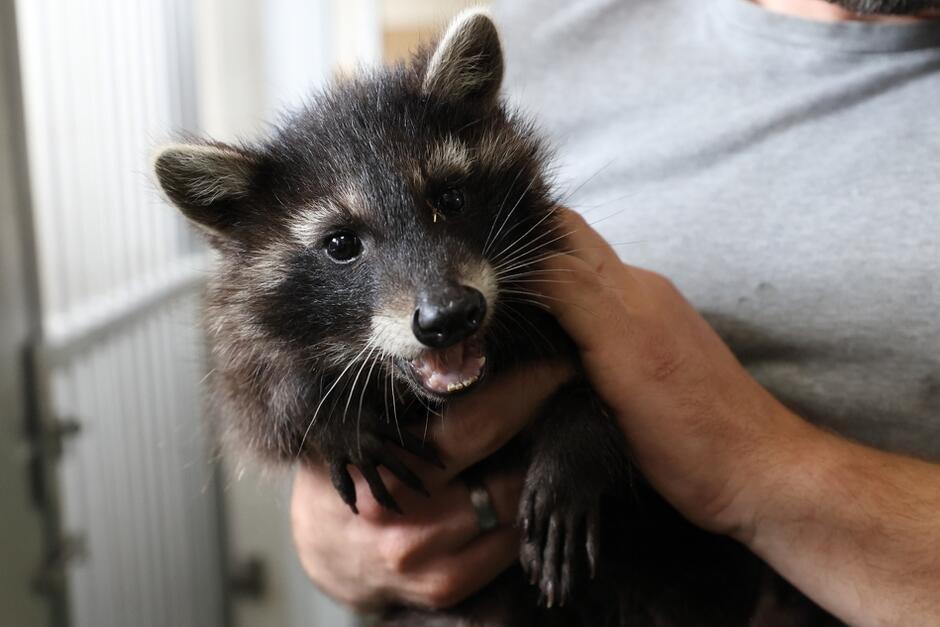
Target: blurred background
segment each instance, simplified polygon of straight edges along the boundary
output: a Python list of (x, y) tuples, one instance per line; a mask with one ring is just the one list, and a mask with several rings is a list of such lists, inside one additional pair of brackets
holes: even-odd
[(210, 260), (200, 241), (155, 192), (148, 159), (157, 145), (187, 132), (227, 140), (257, 136), (283, 110), (336, 73), (400, 58), (470, 2), (447, 0), (0, 0), (0, 627), (353, 626), (357, 621), (317, 593), (299, 570), (288, 528), (289, 473), (266, 473), (217, 456), (205, 428), (200, 383), (205, 374), (204, 343), (197, 330), (200, 291)]

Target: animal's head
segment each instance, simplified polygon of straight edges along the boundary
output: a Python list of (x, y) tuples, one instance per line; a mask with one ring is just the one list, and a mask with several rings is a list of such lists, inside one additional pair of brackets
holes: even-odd
[(471, 11), (456, 19), (435, 47), (419, 53), (409, 64), (336, 84), (287, 121), (270, 139), (254, 147), (204, 143), (169, 146), (157, 156), (155, 167), (162, 189), (189, 219), (199, 225), (223, 256), (216, 285), (214, 324), (237, 319), (241, 332), (277, 344), (284, 351), (343, 364), (378, 362), (389, 364), (420, 393), (436, 400), (471, 386), (483, 373), (490, 340), (502, 310), (532, 299), (520, 279), (552, 244), (551, 193), (543, 172), (544, 155), (529, 126), (506, 111), (498, 99), (504, 64), (497, 30), (485, 12)]

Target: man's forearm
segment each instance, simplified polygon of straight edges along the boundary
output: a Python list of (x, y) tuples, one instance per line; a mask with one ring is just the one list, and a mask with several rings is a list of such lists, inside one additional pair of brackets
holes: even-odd
[(750, 522), (742, 530), (741, 539), (786, 578), (828, 610), (853, 625), (940, 625), (940, 466), (871, 449), (808, 426), (797, 431), (800, 435), (764, 460), (762, 476), (748, 497), (752, 502)]

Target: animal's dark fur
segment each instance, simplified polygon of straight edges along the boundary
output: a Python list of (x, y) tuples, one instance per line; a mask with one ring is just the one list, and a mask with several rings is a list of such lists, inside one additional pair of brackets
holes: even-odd
[[(477, 14), (462, 18), (438, 49), (420, 52), (411, 63), (338, 83), (284, 123), (273, 137), (257, 145), (237, 147), (209, 144), (170, 147), (157, 158), (156, 169), (165, 192), (221, 252), (221, 263), (209, 289), (206, 327), (213, 346), (214, 374), (210, 382), (222, 416), (238, 444), (276, 463), (312, 457), (329, 463), (336, 488), (353, 508), (356, 499), (346, 465), (359, 466), (378, 502), (397, 508), (375, 469), (381, 465), (416, 489), (420, 482), (396, 459), (396, 446), (434, 460), (430, 449), (396, 423), (424, 423), (424, 403), (440, 404), (444, 399), (419, 389), (389, 345), (399, 327), (376, 325), (378, 311), (413, 311), (416, 293), (458, 280), (488, 263), (495, 286), (482, 339), (491, 372), (543, 357), (574, 354), (559, 327), (533, 300), (530, 280), (538, 275), (540, 260), (564, 247), (551, 216), (555, 201), (546, 172), (547, 155), (530, 124), (500, 103), (497, 96), (503, 64), (497, 35), (488, 17)], [(524, 538), (520, 565), (453, 611), (430, 613), (394, 609), (386, 616), (387, 625), (455, 625), (462, 616), (482, 625), (775, 625), (782, 614), (765, 603), (759, 622), (750, 623), (769, 572), (738, 544), (693, 528), (656, 496), (632, 470), (622, 437), (587, 384), (577, 381), (557, 392), (522, 443), (529, 461), (519, 518)], [(335, 263), (324, 251), (324, 242), (337, 232), (356, 232), (362, 240), (362, 255), (349, 263)], [(456, 187), (466, 196), (462, 209), (445, 216), (432, 207), (443, 190)], [(523, 568), (537, 584), (529, 587)]]

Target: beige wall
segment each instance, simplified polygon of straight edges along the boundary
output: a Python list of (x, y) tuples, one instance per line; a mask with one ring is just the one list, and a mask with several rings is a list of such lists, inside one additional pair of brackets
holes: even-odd
[(383, 59), (387, 62), (392, 62), (406, 57), (422, 42), (432, 41), (448, 21), (461, 10), (474, 6), (484, 6), (489, 3), (471, 0), (383, 0), (382, 5), (383, 41)]

